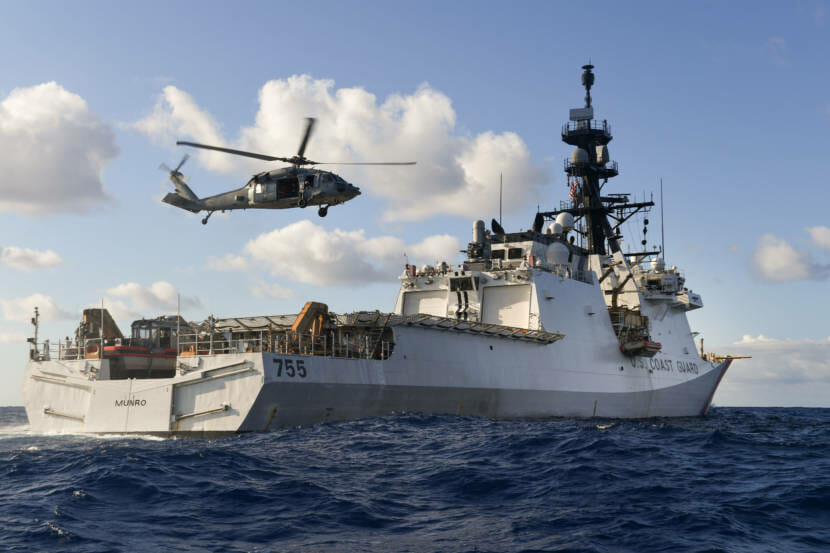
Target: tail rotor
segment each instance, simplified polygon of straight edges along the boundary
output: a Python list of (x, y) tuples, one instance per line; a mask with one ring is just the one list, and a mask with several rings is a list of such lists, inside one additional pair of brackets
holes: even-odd
[(159, 166), (159, 169), (168, 173), (169, 180), (173, 185), (176, 191), (167, 195), (163, 201), (194, 212), (200, 211), (203, 208), (199, 205), (200, 199), (189, 187), (184, 176), (180, 170), (189, 158), (189, 155), (185, 155), (174, 170), (164, 163)]
[(175, 169), (172, 169), (164, 163), (160, 164), (159, 169), (165, 172), (169, 173), (170, 177), (178, 176), (181, 177), (182, 175), (179, 171), (189, 158), (189, 154), (185, 154)]

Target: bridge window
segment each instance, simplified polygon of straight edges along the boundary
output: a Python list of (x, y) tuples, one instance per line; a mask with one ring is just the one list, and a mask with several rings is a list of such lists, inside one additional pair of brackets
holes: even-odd
[(491, 255), (492, 259), (504, 259), (505, 257), (505, 250), (501, 249), (497, 250), (493, 250)]
[(523, 252), (522, 248), (509, 248), (508, 253), (508, 259), (520, 259), (522, 256)]

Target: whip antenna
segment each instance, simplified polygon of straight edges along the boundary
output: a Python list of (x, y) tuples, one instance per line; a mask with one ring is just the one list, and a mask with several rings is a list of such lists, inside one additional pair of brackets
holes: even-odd
[(499, 224), (502, 225), (502, 201), (503, 179), (503, 173), (500, 172), (500, 177), (499, 200)]
[(664, 222), (664, 212), (663, 189), (663, 185), (662, 178), (660, 178), (660, 195), (661, 217), (661, 250), (663, 257), (664, 262), (665, 260), (665, 245)]

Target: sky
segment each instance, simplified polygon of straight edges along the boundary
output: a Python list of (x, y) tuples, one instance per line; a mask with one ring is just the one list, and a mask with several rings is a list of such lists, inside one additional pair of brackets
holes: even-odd
[[(659, 180), (663, 180), (666, 262), (683, 270), (689, 287), (703, 296), (704, 308), (690, 313), (691, 328), (705, 338), (706, 351), (753, 357), (734, 363), (713, 400), (718, 405), (830, 407), (830, 179), (827, 174), (830, 125), (830, 3), (826, 2), (357, 2), (4, 2), (0, 28), (0, 344), (0, 405), (18, 405), (33, 306), (40, 307), (42, 336), (72, 335), (83, 308), (104, 303), (124, 330), (134, 318), (175, 313), (178, 296), (187, 319), (299, 312), (306, 300), (324, 301), (337, 313), (364, 309), (392, 310), (403, 263), (459, 262), (474, 220), (498, 216), (499, 173), (504, 174), (504, 226), (509, 230), (529, 229), (536, 209), (555, 209), (568, 195), (561, 161), (571, 153), (559, 136), (570, 108), (582, 107), (581, 65), (595, 64), (594, 115), (612, 124), (611, 158), (619, 162), (620, 176), (610, 182), (615, 191), (659, 200)], [(319, 218), (314, 208), (215, 214), (205, 227), (196, 216), (159, 202), (172, 188), (158, 164), (175, 165), (187, 151), (174, 141), (189, 140), (288, 157), (294, 154), (309, 116), (318, 118), (306, 156), (323, 161), (417, 160), (415, 167), (337, 167), (335, 172), (362, 189), (363, 195)], [(244, 185), (251, 174), (280, 165), (192, 150), (183, 171), (191, 188), (202, 197)], [(631, 245), (643, 238), (641, 218), (622, 229)], [(648, 243), (660, 243), (659, 211), (650, 215)]]

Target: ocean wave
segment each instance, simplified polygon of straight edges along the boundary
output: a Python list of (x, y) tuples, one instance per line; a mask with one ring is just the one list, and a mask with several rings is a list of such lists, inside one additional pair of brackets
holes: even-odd
[(830, 547), (830, 462), (826, 454), (830, 440), (830, 410), (719, 408), (704, 418), (631, 420), (577, 419), (499, 421), (469, 417), (408, 414), (213, 439), (162, 439), (152, 436), (45, 436), (28, 434), (22, 409), (0, 408), (0, 507), (5, 529), (0, 535), (0, 549), (95, 552), (128, 550), (205, 551), (753, 551), (761, 550), (816, 551)]

